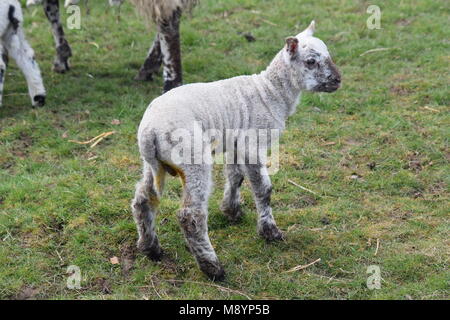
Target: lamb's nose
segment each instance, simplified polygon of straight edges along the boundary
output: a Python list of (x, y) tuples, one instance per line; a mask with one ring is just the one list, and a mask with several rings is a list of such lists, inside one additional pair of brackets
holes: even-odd
[(338, 74), (337, 76), (330, 75), (329, 74), (328, 79), (332, 84), (340, 84), (341, 80), (341, 78)]

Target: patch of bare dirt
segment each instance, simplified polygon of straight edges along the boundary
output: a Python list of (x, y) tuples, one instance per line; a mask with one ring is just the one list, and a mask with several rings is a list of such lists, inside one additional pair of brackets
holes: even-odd
[(23, 286), (16, 296), (14, 296), (10, 299), (15, 300), (34, 300), (36, 296), (39, 292), (39, 289), (32, 286)]
[(405, 220), (406, 220), (412, 217), (413, 215), (413, 213), (409, 211), (405, 211), (399, 208), (394, 208), (394, 209), (390, 214), (391, 217), (396, 219)]
[(447, 192), (447, 184), (443, 181), (439, 181), (439, 182), (431, 184), (429, 187), (429, 188), (428, 192), (434, 197), (442, 195)]
[(407, 169), (409, 169), (416, 172), (416, 173), (421, 172), (424, 166), (424, 163), (420, 156), (419, 152), (414, 151), (409, 153), (408, 154), (406, 158), (407, 163), (404, 168)]
[(317, 205), (318, 202), (314, 196), (306, 195), (304, 195), (299, 197), (294, 201), (292, 203), (295, 208), (303, 208), (311, 206)]
[(128, 243), (125, 243), (121, 249), (121, 256), (120, 260), (121, 262), (122, 272), (125, 277), (129, 277), (130, 273), (134, 266), (137, 251), (136, 246)]
[(403, 96), (410, 95), (413, 91), (413, 89), (400, 85), (395, 85), (390, 87), (390, 92), (396, 96)]
[(33, 138), (29, 135), (27, 133), (21, 132), (18, 140), (16, 140), (12, 149), (11, 152), (14, 156), (21, 159), (25, 159), (27, 157), (28, 153), (28, 148), (32, 146), (33, 144)]
[(409, 25), (410, 24), (414, 21), (414, 18), (403, 18), (398, 20), (394, 23), (398, 26), (404, 27)]
[(103, 294), (111, 294), (112, 292), (111, 286), (110, 282), (107, 279), (101, 277), (94, 279), (94, 280), (90, 288), (96, 291), (100, 291)]

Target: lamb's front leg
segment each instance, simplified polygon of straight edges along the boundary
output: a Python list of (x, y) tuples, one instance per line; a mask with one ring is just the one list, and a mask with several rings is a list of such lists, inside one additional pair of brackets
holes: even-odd
[(53, 71), (60, 73), (64, 73), (70, 69), (69, 63), (69, 59), (72, 55), (71, 49), (65, 37), (63, 27), (60, 20), (59, 5), (59, 0), (44, 0), (43, 5), (45, 13), (47, 17), (51, 24), (52, 30), (53, 35), (56, 47), (57, 54), (54, 63)]
[(7, 42), (7, 50), (12, 58), (15, 60), (17, 65), (21, 70), (25, 76), (28, 85), (29, 93), (33, 106), (43, 106), (45, 103), (45, 98), (46, 94), (42, 78), (38, 64), (35, 59), (33, 50), (26, 40), (21, 27), (11, 37)]
[(161, 44), (159, 38), (160, 36), (158, 32), (157, 34), (151, 48), (150, 49), (147, 57), (137, 76), (136, 75), (135, 80), (142, 81), (150, 81), (153, 79), (152, 76), (154, 73), (158, 72), (161, 66), (162, 62)]
[(226, 164), (224, 170), (226, 181), (223, 199), (220, 208), (227, 217), (231, 222), (237, 222), (243, 214), (240, 204), (240, 188), (242, 184), (244, 179), (244, 175), (239, 164)]
[(276, 225), (276, 223), (272, 214), (272, 210), (270, 203), (272, 188), (271, 182), (266, 167), (259, 165), (245, 165), (245, 170), (250, 182), (255, 200), (258, 213), (258, 222), (257, 226), (259, 234), (268, 241), (279, 240), (283, 240), (283, 235)]

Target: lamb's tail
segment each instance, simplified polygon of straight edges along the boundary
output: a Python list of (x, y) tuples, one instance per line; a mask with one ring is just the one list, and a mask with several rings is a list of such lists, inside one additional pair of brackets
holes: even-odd
[(178, 10), (186, 11), (190, 11), (200, 0), (130, 0), (135, 6), (138, 12), (144, 16), (148, 21), (152, 21), (156, 23), (166, 21), (171, 18), (174, 12)]
[(139, 143), (140, 149), (140, 153), (144, 162), (147, 162), (154, 170), (160, 174), (162, 174), (165, 172), (169, 173), (172, 176), (182, 176), (178, 168), (173, 164), (165, 161), (161, 159), (160, 152), (160, 146), (157, 138), (157, 134), (152, 131), (144, 133), (139, 132), (139, 136), (145, 135), (145, 142)]

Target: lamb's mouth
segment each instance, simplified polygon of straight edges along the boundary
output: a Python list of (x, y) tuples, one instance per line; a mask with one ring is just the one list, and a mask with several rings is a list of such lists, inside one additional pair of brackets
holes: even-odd
[(319, 85), (314, 88), (314, 91), (319, 92), (325, 92), (330, 93), (335, 91), (340, 88), (340, 84), (330, 84), (324, 83)]

